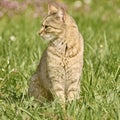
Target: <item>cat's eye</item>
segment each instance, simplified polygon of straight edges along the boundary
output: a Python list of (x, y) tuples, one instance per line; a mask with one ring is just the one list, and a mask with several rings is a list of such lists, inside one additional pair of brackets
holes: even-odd
[(45, 25), (44, 28), (46, 29), (50, 26)]

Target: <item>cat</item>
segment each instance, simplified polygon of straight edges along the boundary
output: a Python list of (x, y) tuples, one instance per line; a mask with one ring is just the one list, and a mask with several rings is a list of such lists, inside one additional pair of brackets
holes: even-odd
[(43, 98), (47, 98), (45, 99), (51, 100), (55, 97), (59, 98), (60, 101), (64, 103), (75, 99), (79, 99), (80, 89), (80, 77), (82, 72), (83, 64), (83, 55), (84, 47), (83, 38), (79, 31), (77, 26), (73, 18), (69, 15), (67, 13), (62, 7), (54, 5), (55, 4), (49, 4), (48, 7), (48, 15), (43, 19), (42, 26), (39, 32), (39, 35), (44, 39), (49, 42), (47, 47), (45, 51), (44, 51), (37, 69), (36, 73), (32, 76), (28, 91), (28, 92), (30, 96), (34, 96), (35, 99), (41, 100)]

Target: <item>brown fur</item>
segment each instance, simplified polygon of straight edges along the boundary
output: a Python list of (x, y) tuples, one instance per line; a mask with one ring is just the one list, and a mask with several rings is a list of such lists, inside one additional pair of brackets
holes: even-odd
[(37, 99), (42, 99), (40, 98), (44, 97), (48, 99), (52, 99), (54, 95), (58, 97), (64, 104), (66, 101), (70, 101), (76, 98), (79, 98), (80, 90), (80, 82), (79, 80), (82, 72), (83, 62), (83, 39), (73, 18), (66, 13), (63, 9), (58, 6), (57, 7), (53, 5), (49, 5), (48, 16), (45, 17), (42, 23), (42, 27), (39, 33), (41, 37), (42, 37), (49, 42), (47, 49), (45, 50), (43, 54), (39, 65), (35, 74), (32, 76), (31, 81), (29, 88), (29, 96), (33, 96)]

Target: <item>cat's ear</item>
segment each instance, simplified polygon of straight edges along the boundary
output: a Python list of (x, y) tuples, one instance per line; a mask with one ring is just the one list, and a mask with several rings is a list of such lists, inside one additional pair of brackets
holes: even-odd
[(50, 14), (57, 13), (58, 9), (59, 8), (57, 8), (53, 5), (52, 4), (48, 4), (48, 14)]
[(51, 4), (48, 4), (48, 14), (51, 14), (56, 13), (58, 16), (60, 20), (64, 22), (65, 20), (65, 15), (66, 17), (65, 13), (65, 10), (62, 8), (58, 6), (58, 7), (55, 6)]
[(59, 8), (57, 13), (59, 18), (60, 18), (61, 21), (65, 22), (66, 14), (65, 15), (65, 10), (63, 8)]

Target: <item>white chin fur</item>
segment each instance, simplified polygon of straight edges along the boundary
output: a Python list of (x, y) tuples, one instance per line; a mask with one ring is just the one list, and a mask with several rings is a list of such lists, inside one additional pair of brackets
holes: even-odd
[(45, 35), (41, 37), (43, 38), (43, 39), (47, 41), (50, 41), (54, 39), (55, 37), (56, 36), (49, 35)]

